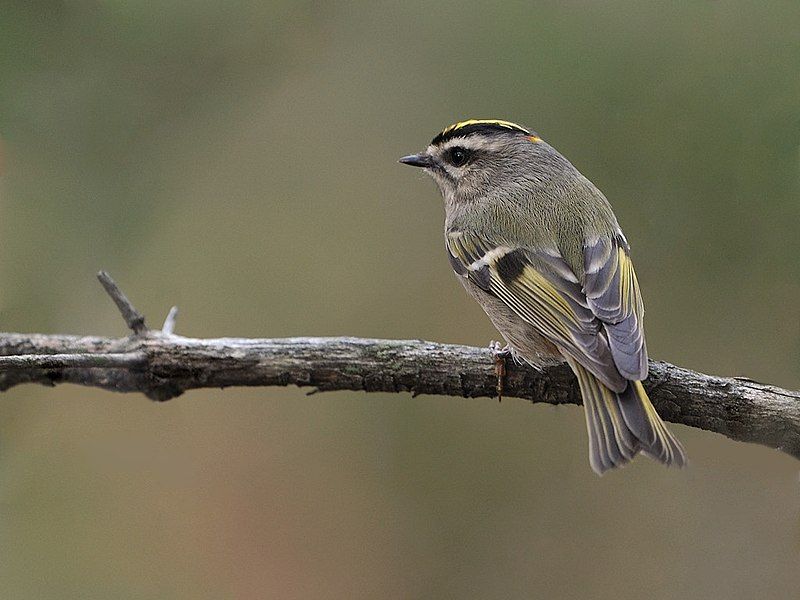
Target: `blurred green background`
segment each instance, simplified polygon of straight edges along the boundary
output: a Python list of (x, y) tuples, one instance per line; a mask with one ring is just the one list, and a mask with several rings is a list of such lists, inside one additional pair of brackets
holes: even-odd
[[(800, 206), (800, 5), (796, 2), (459, 2), (53, 1), (3, 2), (0, 17), (0, 129), (3, 163), (0, 184), (0, 330), (124, 335), (123, 323), (93, 276), (107, 268), (153, 324), (179, 304), (178, 334), (193, 336), (351, 335), (427, 339), (483, 346), (498, 335), (453, 278), (443, 251), (441, 203), (432, 181), (395, 160), (424, 146), (441, 127), (464, 117), (501, 117), (528, 124), (569, 158), (608, 195), (631, 242), (648, 310), (647, 332), (651, 356), (710, 373), (744, 376), (800, 389)], [(646, 459), (600, 479), (590, 472), (582, 409), (454, 398), (338, 393), (307, 397), (297, 388), (192, 392), (164, 405), (89, 389), (21, 387), (0, 397), (0, 588), (4, 598), (789, 598), (800, 586), (800, 487), (798, 462), (781, 453), (677, 425), (693, 464), (684, 471), (667, 470)]]

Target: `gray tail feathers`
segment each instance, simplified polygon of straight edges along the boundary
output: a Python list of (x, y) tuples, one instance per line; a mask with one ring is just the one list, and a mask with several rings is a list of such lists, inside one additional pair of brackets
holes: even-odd
[(584, 403), (589, 440), (589, 456), (592, 469), (599, 474), (629, 462), (640, 452), (666, 465), (682, 467), (687, 463), (685, 452), (681, 444), (667, 428), (651, 403), (640, 381), (630, 381), (625, 390), (619, 393), (613, 392), (576, 361), (567, 359), (578, 379)]

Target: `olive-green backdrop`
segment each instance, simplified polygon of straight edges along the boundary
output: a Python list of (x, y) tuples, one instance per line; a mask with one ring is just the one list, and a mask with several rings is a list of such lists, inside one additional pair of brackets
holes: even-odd
[[(178, 333), (193, 336), (360, 335), (485, 345), (497, 335), (452, 276), (443, 251), (441, 199), (425, 175), (397, 164), (398, 156), (421, 149), (441, 127), (463, 117), (501, 117), (527, 124), (564, 153), (608, 195), (631, 242), (646, 304), (651, 356), (714, 374), (740, 375), (800, 389), (800, 3), (788, 2), (316, 2), (43, 0), (0, 3), (0, 330), (124, 335), (121, 319), (93, 277), (107, 268), (154, 324), (179, 304)], [(793, 598), (800, 584), (800, 463), (777, 451), (674, 425), (691, 458), (690, 469), (671, 471), (645, 460), (599, 479), (589, 469), (583, 416), (579, 407), (534, 406), (524, 401), (338, 393), (307, 396), (297, 388), (195, 391), (167, 404), (77, 387), (21, 387), (0, 396), (0, 591), (11, 599), (426, 598)]]

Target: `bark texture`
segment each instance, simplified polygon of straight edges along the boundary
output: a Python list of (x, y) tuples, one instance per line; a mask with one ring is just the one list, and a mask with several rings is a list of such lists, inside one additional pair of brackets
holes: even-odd
[[(192, 389), (237, 386), (289, 386), (312, 387), (311, 392), (341, 390), (479, 397), (495, 397), (497, 381), (493, 353), (488, 349), (413, 340), (392, 340), (349, 338), (308, 338), (255, 339), (243, 338), (193, 339), (172, 334), (178, 309), (172, 307), (162, 330), (148, 330), (143, 317), (106, 273), (100, 272), (99, 279), (119, 309), (133, 335), (122, 338), (34, 334), (0, 333), (0, 392), (23, 383), (49, 384), (70, 383), (122, 392), (139, 392), (154, 400), (166, 401)], [(800, 458), (800, 393), (742, 378), (710, 376), (659, 361), (650, 361), (650, 375), (644, 386), (663, 419), (718, 433), (733, 439), (766, 445)], [(581, 404), (575, 377), (564, 363), (554, 363), (537, 370), (507, 361), (503, 394), (549, 404)]]
[[(318, 391), (346, 390), (479, 397), (496, 396), (496, 381), (493, 354), (487, 349), (414, 340), (388, 340), (355, 338), (193, 339), (151, 331), (144, 334), (120, 338), (8, 333), (0, 335), (0, 391), (22, 383), (56, 384), (67, 383), (97, 387), (120, 392), (140, 392), (155, 400), (165, 401), (191, 389), (237, 386), (302, 386)], [(658, 361), (651, 361), (646, 388), (663, 419), (719, 433), (733, 439), (767, 445), (800, 458), (800, 393), (743, 379), (707, 375)], [(581, 404), (574, 376), (565, 364), (555, 363), (538, 370), (508, 362), (504, 386), (504, 395), (553, 404)]]

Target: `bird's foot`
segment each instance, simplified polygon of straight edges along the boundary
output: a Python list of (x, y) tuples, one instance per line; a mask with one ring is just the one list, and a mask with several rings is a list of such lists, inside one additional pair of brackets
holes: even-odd
[(494, 358), (495, 372), (497, 379), (496, 389), (498, 398), (498, 401), (502, 401), (504, 378), (506, 374), (506, 359), (511, 356), (513, 356), (509, 345), (503, 346), (498, 342), (494, 341), (490, 341), (489, 347)]

